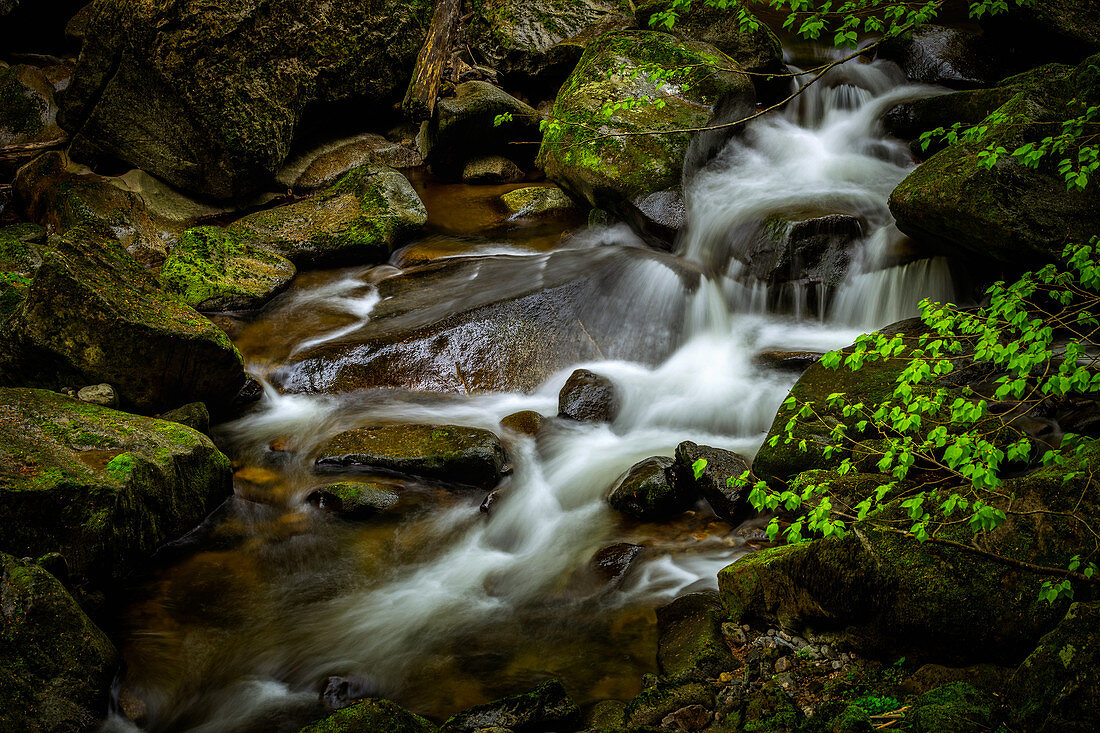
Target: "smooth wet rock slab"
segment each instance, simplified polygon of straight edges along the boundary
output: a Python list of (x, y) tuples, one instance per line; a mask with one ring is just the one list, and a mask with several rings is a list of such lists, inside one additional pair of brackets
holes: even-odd
[(319, 469), (345, 468), (382, 469), (450, 484), (487, 488), (493, 488), (502, 477), (506, 460), (505, 452), (499, 440), (493, 433), (481, 429), (449, 425), (416, 425), (401, 424), (357, 428), (337, 435), (321, 448), (315, 463)]

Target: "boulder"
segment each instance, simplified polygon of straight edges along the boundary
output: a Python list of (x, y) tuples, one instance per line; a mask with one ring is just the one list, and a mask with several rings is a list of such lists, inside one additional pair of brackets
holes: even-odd
[(229, 462), (204, 435), (178, 424), (133, 415), (81, 402), (46, 390), (0, 388), (0, 515), (19, 518), (0, 527), (0, 550), (20, 556), (39, 556), (52, 551), (63, 553), (75, 578), (98, 582), (117, 581), (142, 563), (161, 545), (189, 531), (232, 491)]
[(362, 468), (381, 469), (448, 483), (491, 489), (501, 480), (506, 459), (505, 452), (499, 440), (493, 433), (481, 429), (448, 425), (427, 425), (400, 424), (356, 428), (339, 434), (322, 446), (316, 459), (318, 468)]
[(259, 245), (299, 264), (330, 264), (385, 260), (396, 245), (418, 230), (427, 220), (426, 209), (409, 182), (402, 174), (390, 168), (362, 166), (343, 176), (337, 183), (306, 199), (254, 213), (237, 220), (227, 230), (245, 243)]
[(76, 396), (81, 401), (105, 407), (117, 408), (119, 404), (119, 399), (116, 391), (110, 384), (103, 383), (96, 385), (90, 385), (82, 388), (78, 391)]
[(772, 216), (765, 221), (757, 244), (747, 255), (748, 272), (755, 278), (772, 286), (788, 282), (811, 282), (833, 287), (842, 282), (850, 267), (850, 248), (863, 237), (862, 225), (858, 218), (844, 214), (832, 214), (807, 219), (788, 216)]
[(465, 165), (462, 172), (462, 182), (470, 184), (498, 184), (518, 181), (523, 178), (523, 172), (508, 158), (498, 155), (469, 160)]
[(221, 227), (203, 226), (189, 229), (183, 232), (161, 267), (158, 278), (166, 291), (176, 294), (188, 305), (201, 311), (224, 311), (256, 308), (287, 287), (297, 272), (295, 266), (285, 257), (247, 241)]
[(321, 4), (285, 0), (239, 5), (182, 0), (151, 4), (137, 0), (103, 0), (89, 22), (76, 72), (62, 104), (62, 126), (73, 133), (72, 153), (78, 161), (118, 158), (187, 191), (226, 199), (244, 194), (269, 180), (286, 157), (302, 116), (317, 105), (352, 101), (382, 110), (401, 97), (431, 17), (431, 3), (385, 0), (367, 5), (351, 0), (337, 0)]
[(615, 587), (620, 584), (632, 567), (644, 548), (641, 546), (628, 543), (616, 543), (599, 549), (589, 561), (588, 568), (605, 586)]
[(694, 487), (687, 487), (675, 480), (673, 459), (665, 457), (652, 457), (644, 460), (631, 467), (609, 492), (607, 501), (613, 509), (632, 518), (644, 521), (659, 521), (669, 519), (687, 510), (697, 498)]
[(661, 674), (674, 679), (696, 678), (703, 679), (715, 679), (722, 673), (737, 669), (742, 664), (735, 659), (720, 627), (726, 619), (726, 614), (716, 591), (687, 594), (657, 609), (658, 645), (657, 659)]
[(559, 393), (558, 404), (558, 417), (584, 422), (610, 422), (614, 420), (620, 408), (618, 395), (614, 383), (607, 378), (585, 369), (578, 369), (572, 373)]
[(64, 134), (56, 123), (57, 107), (54, 98), (54, 86), (42, 71), (30, 65), (16, 65), (0, 69), (0, 147), (30, 143), (48, 142), (60, 139)]
[[(533, 108), (493, 85), (483, 81), (470, 81), (457, 85), (454, 96), (439, 99), (427, 128), (429, 147), (427, 159), (434, 173), (446, 178), (456, 179), (460, 177), (466, 164), (472, 160), (493, 155), (507, 155), (523, 166), (531, 161), (538, 138), (538, 114)], [(501, 115), (510, 115), (512, 120), (496, 122)]]
[(309, 193), (327, 187), (352, 170), (361, 166), (387, 167), (397, 169), (417, 167), (423, 164), (423, 159), (415, 148), (391, 141), (375, 133), (364, 133), (353, 137), (338, 140), (307, 151), (288, 160), (277, 174), (276, 181), (281, 185), (299, 192)]
[(474, 707), (450, 717), (440, 728), (440, 733), (476, 733), (479, 729), (492, 728), (503, 728), (518, 733), (549, 733), (553, 731), (572, 730), (579, 717), (579, 710), (559, 681), (553, 680), (541, 684), (529, 692), (515, 695)]
[(565, 192), (559, 188), (550, 186), (530, 186), (509, 191), (500, 197), (512, 218), (531, 217), (546, 217), (576, 212), (578, 208)]
[(210, 434), (210, 413), (203, 402), (192, 402), (158, 415), (158, 419), (178, 423), (204, 434)]
[(111, 685), (120, 661), (116, 650), (103, 632), (95, 626), (61, 582), (41, 567), (0, 552), (0, 711), (0, 729), (8, 731), (73, 731), (91, 729), (106, 716)]
[(788, 372), (802, 373), (811, 366), (819, 361), (822, 356), (822, 352), (808, 351), (795, 351), (767, 350), (753, 355), (753, 364), (762, 368)]
[(538, 412), (531, 410), (524, 410), (508, 415), (501, 419), (500, 424), (505, 429), (525, 435), (533, 437), (537, 435), (541, 430), (545, 422), (545, 418)]
[(1100, 209), (1100, 189), (1090, 184), (1085, 191), (1068, 190), (1062, 176), (1055, 170), (1060, 156), (1045, 162), (1038, 170), (1025, 167), (1009, 154), (1002, 155), (996, 164), (989, 168), (978, 155), (989, 145), (1002, 147), (1009, 153), (1028, 141), (1036, 141), (1049, 134), (1050, 126), (1079, 115), (1079, 103), (1094, 104), (1100, 100), (1100, 71), (1093, 56), (1062, 80), (1019, 92), (995, 111), (1008, 121), (991, 125), (983, 140), (952, 145), (932, 156), (902, 181), (891, 195), (889, 205), (900, 230), (931, 248), (956, 252), (960, 250), (974, 257), (1014, 265), (1058, 259), (1066, 241), (1087, 242), (1100, 224), (1096, 217)]
[[(678, 445), (675, 452), (675, 469), (677, 482), (685, 486), (694, 486), (696, 492), (702, 495), (717, 515), (736, 525), (753, 515), (754, 510), (747, 500), (747, 490), (730, 486), (728, 480), (739, 476), (748, 469), (750, 464), (746, 458), (733, 452), (707, 446), (700, 446), (688, 440)], [(706, 466), (697, 480), (694, 475), (693, 465), (700, 459), (706, 460)]]
[(351, 519), (358, 519), (370, 517), (393, 507), (399, 500), (398, 494), (384, 484), (378, 484), (361, 481), (343, 481), (316, 489), (309, 494), (307, 500), (321, 509)]
[[(539, 152), (539, 162), (549, 177), (580, 200), (629, 220), (635, 207), (635, 200), (678, 185), (690, 136), (687, 132), (650, 135), (641, 133), (675, 130), (703, 126), (710, 118), (712, 109), (721, 97), (735, 98), (752, 107), (755, 99), (752, 83), (733, 60), (710, 45), (695, 41), (679, 41), (666, 34), (652, 31), (624, 31), (605, 34), (588, 45), (578, 65), (559, 92)], [(603, 114), (605, 105), (649, 97), (653, 103), (622, 105), (608, 117)], [(644, 72), (647, 68), (660, 69), (661, 77)]]
[(43, 261), (27, 287), (25, 300), (4, 326), (4, 338), (0, 346), (0, 383), (50, 387), (107, 382), (117, 389), (122, 405), (151, 414), (177, 405), (182, 401), (202, 401), (227, 411), (246, 382), (241, 357), (223, 331), (185, 305), (162, 291), (152, 277), (122, 249), (118, 242), (81, 230), (74, 230), (43, 248)]
[(366, 699), (338, 711), (318, 722), (301, 729), (300, 733), (361, 733), (367, 731), (385, 731), (385, 733), (431, 733), (436, 729), (430, 722), (385, 699)]
[(1005, 60), (998, 51), (996, 40), (979, 31), (930, 24), (919, 27), (901, 38), (890, 38), (878, 48), (878, 57), (895, 61), (910, 81), (956, 88), (971, 88), (989, 85), (1005, 75)]

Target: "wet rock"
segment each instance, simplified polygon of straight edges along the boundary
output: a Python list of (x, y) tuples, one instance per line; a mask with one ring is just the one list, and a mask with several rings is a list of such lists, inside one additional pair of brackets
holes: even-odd
[[(652, 31), (625, 31), (606, 34), (588, 45), (580, 62), (558, 94), (552, 112), (558, 124), (546, 131), (538, 158), (548, 176), (578, 199), (628, 219), (637, 198), (678, 185), (689, 138), (688, 134), (672, 134), (594, 137), (592, 129), (611, 134), (702, 126), (709, 119), (713, 105), (724, 95), (736, 95), (749, 104), (756, 98), (751, 83), (734, 61), (708, 44), (691, 41), (680, 42), (665, 34)], [(605, 103), (649, 96), (662, 99), (666, 106), (628, 105), (606, 119), (599, 113)], [(631, 73), (650, 64), (670, 73), (661, 82), (653, 82), (654, 75)]]
[(546, 186), (533, 186), (517, 189), (503, 194), (500, 198), (512, 217), (539, 217), (559, 215), (565, 213), (576, 211), (577, 207), (567, 194), (559, 188)]
[(579, 711), (560, 682), (553, 680), (541, 684), (530, 692), (507, 697), (468, 709), (449, 718), (440, 728), (441, 733), (473, 733), (479, 729), (494, 727), (506, 728), (519, 733), (539, 733), (572, 729), (579, 716)]
[(662, 674), (674, 679), (693, 677), (704, 679), (715, 679), (722, 672), (737, 669), (742, 664), (734, 658), (720, 627), (727, 616), (718, 595), (715, 591), (686, 594), (657, 610), (658, 642), (658, 664)]
[(386, 259), (395, 246), (420, 229), (427, 219), (426, 209), (406, 178), (394, 169), (365, 166), (353, 170), (327, 189), (304, 200), (251, 214), (233, 223), (228, 231), (246, 243), (254, 243), (267, 248), (299, 264), (381, 261)]
[(499, 422), (502, 428), (533, 437), (539, 433), (542, 428), (545, 419), (540, 413), (530, 410), (525, 410), (508, 415)]
[(48, 387), (106, 382), (114, 386), (123, 406), (151, 414), (177, 405), (182, 401), (202, 401), (227, 411), (246, 380), (241, 357), (225, 334), (205, 318), (162, 291), (154, 279), (114, 241), (78, 230), (52, 240), (43, 253), (43, 260), (26, 289), (25, 302), (4, 326), (4, 338), (0, 344), (0, 376), (6, 383)]
[(618, 396), (613, 382), (607, 378), (585, 369), (578, 369), (572, 373), (559, 393), (558, 413), (560, 417), (583, 422), (612, 422), (620, 410)]
[(203, 435), (177, 424), (119, 412), (41, 390), (0, 388), (0, 514), (21, 519), (0, 526), (0, 550), (22, 556), (62, 552), (77, 580), (116, 581), (148, 558), (160, 545), (192, 528), (230, 493), (230, 461)]
[(0, 552), (0, 666), (4, 671), (0, 676), (0, 729), (11, 731), (49, 730), (54, 731), (82, 730), (94, 727), (104, 714), (111, 684), (119, 664), (118, 654), (104, 633), (95, 626), (61, 583), (44, 569)]
[(821, 359), (822, 353), (810, 351), (790, 351), (770, 350), (757, 353), (753, 358), (753, 363), (760, 367), (781, 371), (801, 373)]
[(77, 160), (121, 159), (187, 191), (226, 199), (243, 195), (270, 179), (288, 153), (300, 121), (315, 105), (354, 101), (376, 111), (388, 107), (405, 89), (431, 15), (431, 5), (386, 1), (368, 6), (351, 0), (337, 0), (320, 5), (280, 2), (277, 7), (213, 4), (192, 0), (152, 5), (134, 0), (98, 2), (70, 88), (63, 102), (62, 125), (74, 133), (72, 152)]
[(503, 496), (501, 488), (488, 493), (479, 506), (479, 512), (487, 515), (491, 514), (497, 504), (502, 500)]
[(340, 710), (348, 707), (363, 698), (376, 696), (378, 687), (368, 680), (360, 677), (340, 677), (334, 676), (327, 679), (321, 694), (321, 700), (329, 710)]
[(436, 730), (430, 722), (385, 699), (366, 699), (341, 709), (324, 719), (318, 722), (301, 729), (300, 733), (360, 733), (364, 731), (384, 731), (388, 733), (431, 733)]
[(506, 459), (503, 447), (495, 435), (487, 430), (449, 425), (384, 425), (350, 430), (336, 436), (321, 448), (315, 464), (320, 468), (347, 467), (379, 468), (454, 484), (491, 489), (501, 480)]
[(622, 728), (625, 722), (624, 715), (625, 703), (618, 700), (603, 700), (594, 704), (584, 717), (587, 728), (598, 730), (613, 730)]
[(862, 238), (862, 225), (856, 217), (843, 213), (805, 219), (785, 216), (770, 217), (764, 224), (756, 245), (745, 257), (749, 272), (757, 279), (773, 285), (789, 282), (814, 282), (834, 287), (842, 281), (850, 266), (849, 248)]
[[(442, 98), (437, 102), (434, 115), (427, 128), (429, 147), (427, 159), (434, 173), (446, 178), (459, 178), (467, 162), (480, 158), (497, 155), (520, 156), (526, 155), (526, 159), (515, 158), (522, 165), (527, 165), (536, 146), (522, 143), (533, 143), (538, 141), (538, 117), (533, 108), (487, 82), (471, 81), (457, 85), (454, 96)], [(511, 121), (495, 122), (500, 115), (511, 115)]]
[(205, 404), (201, 402), (192, 402), (158, 415), (158, 419), (178, 423), (204, 434), (210, 434), (210, 414)]
[[(695, 486), (694, 490), (705, 498), (717, 515), (737, 525), (755, 512), (747, 500), (747, 490), (729, 485), (729, 479), (738, 477), (750, 467), (746, 458), (730, 451), (699, 445), (686, 440), (678, 445), (675, 452), (675, 470), (677, 483), (683, 486)], [(695, 478), (693, 466), (699, 459), (706, 460), (706, 465), (698, 479)]]
[(878, 49), (879, 56), (896, 62), (910, 81), (959, 88), (986, 86), (1005, 75), (1005, 66), (997, 56), (996, 41), (990, 42), (987, 35), (974, 31), (935, 25), (924, 25), (907, 34), (904, 39), (890, 39)]
[(685, 222), (686, 212), (682, 189), (676, 188), (660, 191), (635, 198), (628, 206), (625, 202), (619, 211), (637, 232), (651, 245), (670, 252)]
[(611, 490), (607, 500), (613, 509), (632, 518), (645, 521), (659, 521), (671, 518), (687, 510), (694, 502), (697, 496), (692, 487), (686, 487), (674, 480), (674, 460), (666, 457), (653, 457), (644, 460), (634, 465)]
[(643, 549), (641, 546), (628, 543), (616, 543), (603, 548), (594, 554), (589, 563), (590, 568), (607, 584), (616, 584), (624, 578)]
[(80, 389), (77, 394), (77, 398), (81, 401), (105, 407), (117, 408), (119, 403), (118, 395), (114, 388), (109, 384), (104, 383), (102, 384), (87, 386)]
[(499, 184), (517, 181), (523, 179), (523, 172), (509, 159), (499, 155), (472, 159), (465, 164), (462, 173), (462, 181), (469, 184)]
[(397, 169), (416, 167), (423, 164), (422, 156), (413, 148), (394, 142), (374, 133), (365, 133), (354, 137), (336, 141), (299, 155), (289, 161), (281, 168), (276, 177), (277, 182), (296, 191), (309, 193), (327, 187), (352, 170), (361, 166), (387, 167)]
[(700, 705), (707, 709), (713, 709), (715, 702), (714, 690), (710, 685), (700, 682), (657, 681), (627, 703), (624, 712), (628, 728), (632, 729), (641, 726), (658, 727), (667, 715), (691, 705)]
[(393, 507), (399, 500), (398, 494), (384, 485), (357, 481), (344, 481), (313, 490), (306, 499), (321, 509), (349, 519), (361, 519), (370, 517)]
[(296, 269), (291, 260), (250, 242), (220, 227), (204, 226), (186, 230), (180, 237), (161, 267), (158, 278), (167, 291), (177, 294), (188, 305), (202, 311), (242, 310), (256, 308), (287, 287), (296, 274)]

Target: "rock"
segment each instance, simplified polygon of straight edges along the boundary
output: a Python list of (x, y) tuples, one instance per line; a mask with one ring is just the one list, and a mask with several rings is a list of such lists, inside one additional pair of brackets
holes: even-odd
[(770, 350), (756, 353), (753, 358), (753, 363), (758, 367), (780, 371), (801, 373), (820, 360), (823, 352), (803, 351), (791, 351)]
[(878, 56), (896, 62), (910, 81), (959, 88), (986, 86), (1004, 76), (1004, 65), (998, 57), (995, 40), (991, 41), (988, 36), (979, 32), (930, 24), (917, 28), (903, 38), (889, 39), (878, 48)]
[(1033, 91), (1022, 91), (996, 110), (1009, 121), (991, 125), (983, 141), (952, 145), (929, 158), (899, 184), (890, 197), (890, 207), (899, 229), (920, 242), (943, 251), (963, 251), (975, 257), (1016, 265), (1058, 259), (1065, 241), (1087, 242), (1099, 223), (1095, 215), (1100, 209), (1100, 193), (1091, 185), (1084, 191), (1067, 191), (1065, 182), (1050, 163), (1036, 170), (1025, 167), (1007, 154), (989, 169), (978, 155), (989, 145), (1000, 146), (1010, 153), (1026, 141), (1042, 137), (1050, 125), (1077, 115), (1078, 103), (1090, 104), (1100, 100), (1100, 73), (1095, 70), (1095, 57), (1082, 64), (1063, 80), (1051, 83)]
[(187, 401), (201, 401), (227, 412), (246, 381), (241, 356), (223, 332), (193, 310), (161, 291), (153, 277), (124, 252), (118, 242), (79, 230), (52, 240), (43, 252), (43, 261), (27, 288), (25, 302), (6, 323), (0, 347), (0, 383), (57, 388), (69, 384), (109, 383), (117, 389), (122, 406), (152, 414)]
[(721, 629), (726, 615), (717, 593), (713, 591), (686, 594), (657, 610), (658, 644), (657, 661), (662, 674), (672, 679), (698, 678), (713, 679), (723, 672), (739, 668), (742, 663), (734, 658)]
[(11, 731), (72, 731), (94, 728), (106, 713), (110, 687), (120, 661), (116, 650), (103, 632), (95, 626), (61, 583), (44, 569), (0, 552), (0, 719), (0, 729)]
[(54, 99), (54, 86), (38, 68), (27, 65), (15, 65), (0, 69), (0, 147), (58, 140), (64, 135), (56, 122), (57, 109)]
[(553, 680), (541, 684), (529, 692), (507, 697), (468, 709), (449, 718), (440, 728), (440, 733), (473, 733), (479, 729), (495, 727), (506, 728), (519, 733), (539, 733), (573, 729), (573, 725), (579, 717), (579, 711), (560, 682)]
[[(625, 31), (606, 34), (588, 45), (579, 63), (558, 94), (552, 112), (555, 122), (545, 131), (538, 159), (548, 176), (578, 199), (628, 219), (635, 200), (678, 185), (689, 138), (687, 133), (644, 135), (629, 135), (644, 131), (657, 131), (703, 126), (710, 118), (712, 107), (722, 97), (736, 97), (751, 106), (755, 98), (752, 84), (734, 61), (707, 43), (678, 41), (666, 34), (650, 31)], [(661, 99), (665, 105), (626, 105), (606, 119), (601, 112), (605, 104), (645, 97)], [(653, 82), (654, 77), (640, 71), (653, 66), (669, 73), (661, 82)]]
[(182, 234), (161, 267), (158, 278), (166, 290), (176, 294), (191, 307), (204, 311), (225, 311), (257, 308), (287, 287), (296, 274), (296, 267), (286, 258), (250, 242), (220, 227), (204, 226), (188, 229)]
[(979, 733), (996, 728), (995, 710), (998, 705), (997, 701), (988, 694), (960, 682), (937, 688), (919, 696), (905, 716), (917, 733)]
[(210, 434), (210, 414), (205, 404), (201, 402), (193, 402), (157, 415), (158, 419), (178, 423), (204, 434)]
[(41, 263), (40, 245), (44, 240), (44, 230), (31, 223), (0, 228), (0, 328), (16, 312), (26, 299), (26, 295), (34, 274)]
[(533, 186), (511, 190), (500, 197), (512, 218), (527, 217), (543, 217), (559, 215), (577, 211), (577, 207), (567, 194), (559, 188), (550, 186)]
[(691, 705), (700, 705), (708, 709), (713, 709), (715, 701), (714, 692), (710, 686), (701, 682), (659, 681), (648, 687), (627, 703), (624, 712), (628, 728), (632, 729), (643, 726), (659, 726), (667, 715)]
[(505, 416), (500, 422), (502, 428), (533, 437), (539, 433), (543, 426), (544, 420), (543, 416), (539, 413), (531, 410), (525, 410)]
[(1083, 733), (1093, 728), (1100, 712), (1100, 632), (1100, 602), (1074, 603), (1059, 624), (1039, 641), (1036, 647), (1016, 670), (1009, 684), (1008, 695), (1020, 728), (1039, 733)]
[(558, 412), (559, 417), (584, 422), (612, 422), (617, 415), (620, 407), (619, 400), (614, 383), (609, 379), (585, 369), (578, 369), (572, 373), (559, 393)]
[(428, 721), (385, 699), (366, 699), (348, 707), (344, 707), (321, 721), (301, 729), (300, 733), (361, 733), (365, 731), (385, 731), (385, 733), (433, 733), (435, 727)]
[(632, 209), (624, 206), (622, 211), (631, 227), (643, 237), (650, 245), (669, 251), (673, 251), (676, 239), (685, 222), (686, 210), (681, 187), (655, 192), (634, 200)]
[(210, 4), (196, 0), (180, 0), (152, 5), (136, 0), (112, 0), (98, 3), (98, 11), (90, 21), (73, 81), (63, 101), (62, 125), (73, 133), (72, 153), (77, 160), (121, 159), (184, 190), (224, 199), (244, 195), (269, 179), (285, 159), (302, 117), (317, 105), (352, 101), (382, 110), (404, 93), (431, 14), (430, 4), (383, 1), (369, 6), (350, 0), (337, 0), (319, 5), (279, 1), (275, 6)]
[(662, 727), (676, 726), (679, 730), (688, 731), (695, 731), (704, 729), (714, 719), (714, 714), (702, 705), (691, 705), (670, 713), (662, 722)]
[(494, 511), (494, 507), (501, 501), (505, 494), (501, 488), (488, 493), (479, 506), (479, 512), (488, 515)]
[(400, 173), (392, 169), (363, 166), (353, 170), (327, 189), (304, 200), (251, 214), (233, 223), (227, 231), (247, 243), (253, 243), (269, 249), (297, 264), (328, 264), (385, 260), (396, 245), (418, 230), (427, 220), (427, 212), (408, 180)]
[(603, 700), (594, 704), (585, 716), (585, 723), (588, 729), (603, 730), (613, 730), (622, 728), (625, 724), (624, 715), (625, 704), (618, 700)]
[(358, 481), (343, 481), (314, 490), (308, 495), (307, 500), (321, 509), (351, 519), (360, 519), (369, 517), (393, 507), (399, 500), (398, 494), (384, 485)]
[(340, 710), (350, 706), (356, 701), (366, 697), (372, 697), (376, 695), (376, 686), (368, 680), (358, 677), (333, 677), (327, 679), (321, 694), (322, 701), (329, 710)]
[(801, 733), (873, 733), (874, 728), (868, 712), (856, 704), (848, 703), (843, 700), (838, 700), (825, 703), (817, 707), (805, 725), (799, 729)]
[(316, 463), (319, 468), (349, 467), (378, 468), (444, 482), (490, 489), (500, 481), (506, 460), (504, 450), (498, 438), (491, 431), (450, 425), (416, 425), (404, 424), (363, 427), (341, 433), (326, 443), (320, 450)]
[[(434, 115), (427, 128), (429, 147), (427, 158), (433, 172), (445, 178), (458, 178), (469, 161), (493, 155), (523, 156), (528, 148), (527, 159), (515, 158), (522, 165), (526, 165), (533, 154), (534, 145), (518, 143), (534, 143), (538, 141), (538, 116), (533, 108), (489, 83), (469, 80), (455, 87), (455, 96), (442, 98), (437, 102)], [(495, 124), (500, 115), (511, 115), (512, 120)]]
[(495, 155), (470, 160), (464, 167), (462, 173), (462, 182), (470, 184), (499, 184), (517, 181), (523, 179), (523, 172), (511, 161), (501, 155)]
[(616, 543), (598, 550), (589, 561), (589, 566), (605, 584), (617, 585), (626, 575), (643, 549), (641, 546), (628, 543)]
[(191, 529), (231, 492), (229, 460), (206, 437), (181, 425), (119, 412), (41, 390), (3, 388), (0, 397), (0, 514), (20, 519), (0, 526), (0, 550), (20, 556), (36, 556), (55, 551), (64, 554), (76, 579), (100, 582), (117, 581), (145, 561), (159, 546)]
[(961, 681), (987, 692), (1000, 692), (1007, 687), (1013, 668), (989, 664), (980, 664), (963, 667), (949, 667), (942, 664), (929, 664), (921, 665), (898, 689), (905, 694), (919, 695), (938, 687)]
[(277, 174), (276, 179), (278, 183), (296, 191), (308, 193), (327, 187), (352, 170), (361, 166), (387, 167), (397, 169), (417, 167), (423, 164), (422, 156), (413, 148), (394, 142), (374, 133), (365, 133), (354, 137), (338, 140), (308, 151), (287, 161)]
[(608, 502), (613, 509), (632, 518), (644, 521), (660, 521), (669, 519), (687, 510), (694, 502), (697, 496), (691, 489), (675, 481), (673, 469), (674, 460), (666, 457), (652, 457), (635, 464), (618, 482), (611, 490), (608, 496)]
[[(676, 482), (684, 486), (692, 486), (705, 498), (717, 515), (736, 525), (754, 514), (754, 510), (747, 500), (747, 491), (729, 486), (729, 479), (738, 477), (749, 468), (749, 462), (744, 457), (732, 452), (686, 441), (678, 444), (675, 453)], [(699, 478), (695, 479), (693, 466), (700, 458), (708, 461)]]
[(118, 394), (110, 384), (103, 383), (97, 385), (87, 386), (80, 389), (77, 394), (77, 398), (81, 401), (105, 407), (117, 408), (119, 404)]
[(783, 216), (770, 217), (765, 222), (755, 245), (744, 258), (751, 276), (770, 285), (777, 285), (789, 282), (806, 282), (819, 283), (827, 287), (835, 287), (842, 282), (849, 269), (851, 247), (862, 238), (862, 225), (856, 217), (842, 213), (806, 219)]

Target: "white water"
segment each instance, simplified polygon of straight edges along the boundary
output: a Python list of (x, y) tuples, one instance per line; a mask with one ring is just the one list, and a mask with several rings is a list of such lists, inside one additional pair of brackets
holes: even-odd
[[(951, 276), (943, 260), (919, 260), (899, 267), (883, 268), (902, 239), (891, 222), (885, 199), (912, 165), (902, 143), (882, 139), (877, 119), (895, 103), (929, 91), (902, 85), (901, 75), (892, 66), (875, 63), (843, 67), (828, 84), (809, 90), (787, 113), (758, 120), (692, 181), (687, 193), (689, 225), (679, 253), (713, 274), (689, 294), (658, 264), (647, 265), (632, 282), (619, 285), (624, 296), (688, 299), (685, 322), (667, 325), (683, 332), (683, 344), (656, 368), (621, 360), (580, 365), (613, 379), (622, 400), (622, 410), (612, 425), (570, 425), (539, 440), (510, 435), (509, 449), (514, 468), (505, 496), (488, 519), (476, 511), (481, 496), (459, 501), (433, 515), (418, 528), (415, 554), (387, 558), (384, 571), (341, 581), (336, 590), (294, 612), (256, 620), (244, 643), (218, 655), (192, 653), (186, 690), (167, 693), (148, 680), (127, 681), (148, 702), (154, 728), (211, 731), (263, 729), (258, 723), (315, 699), (314, 685), (329, 674), (359, 674), (398, 699), (410, 685), (422, 684), (433, 659), (448, 655), (448, 644), (476, 629), (514, 623), (534, 603), (554, 599), (563, 582), (599, 548), (618, 540), (616, 520), (603, 500), (608, 488), (634, 462), (653, 455), (669, 455), (685, 439), (753, 455), (794, 378), (754, 368), (751, 355), (766, 349), (823, 350), (849, 344), (858, 333), (915, 314), (919, 297), (951, 298)], [(280, 395), (270, 388), (254, 413), (227, 427), (226, 436), (242, 453), (259, 452), (274, 439), (292, 435), (302, 456), (340, 430), (377, 421), (449, 423), (499, 430), (499, 419), (520, 409), (556, 414), (556, 397), (571, 369), (558, 373), (534, 394), (493, 394), (468, 397)], [(737, 259), (751, 245), (751, 230), (769, 215), (792, 212), (853, 214), (864, 222), (865, 241), (854, 244), (853, 269), (815, 321), (766, 313), (767, 287), (744, 276)], [(716, 572), (743, 553), (740, 539), (712, 536), (650, 554), (621, 590), (600, 599), (600, 608), (659, 604), (690, 588), (713, 586)], [(306, 295), (294, 307), (311, 308), (310, 298), (347, 310), (357, 325), (369, 317), (378, 296), (355, 277)], [(212, 663), (229, 669), (230, 682), (209, 690), (200, 679)], [(297, 350), (354, 332), (356, 325), (312, 337)], [(611, 230), (588, 236), (612, 247), (625, 238)], [(308, 489), (303, 482), (288, 504), (300, 506)], [(294, 594), (291, 582), (281, 592)]]

